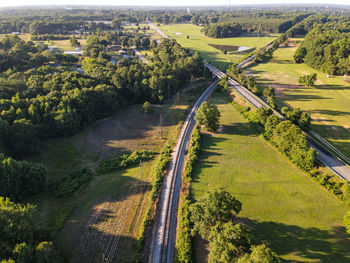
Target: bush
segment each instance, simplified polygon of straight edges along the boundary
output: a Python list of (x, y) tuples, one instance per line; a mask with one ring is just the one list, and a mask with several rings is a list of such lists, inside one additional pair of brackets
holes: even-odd
[(143, 107), (142, 107), (144, 112), (146, 113), (150, 113), (151, 111), (151, 106), (150, 102), (146, 101), (143, 105)]
[[(191, 231), (192, 227), (192, 224), (190, 220), (190, 206), (191, 202), (189, 198), (189, 191), (183, 191), (183, 193), (185, 200), (183, 204), (179, 208), (179, 217), (177, 237), (176, 242), (176, 262), (180, 262), (187, 263), (193, 262), (192, 239)], [(188, 187), (191, 181), (192, 169), (195, 162), (198, 158), (198, 155), (200, 151), (200, 133), (199, 128), (200, 127), (196, 126), (192, 134), (190, 143), (190, 147), (187, 154), (187, 160), (184, 174), (183, 178), (182, 185), (187, 185)]]
[(171, 139), (167, 144), (162, 150), (159, 157), (158, 158), (156, 166), (155, 171), (154, 179), (151, 192), (151, 200), (154, 201), (158, 196), (160, 187), (161, 187), (162, 180), (164, 176), (164, 172), (168, 167), (170, 163), (172, 150), (174, 146), (174, 143)]
[(64, 176), (61, 180), (56, 183), (53, 188), (53, 193), (55, 197), (60, 198), (66, 197), (70, 196), (84, 184), (90, 181), (93, 175), (92, 175), (91, 171), (87, 168), (83, 167), (84, 168), (78, 168), (74, 170), (68, 175)]
[(142, 161), (146, 161), (151, 159), (155, 156), (153, 151), (139, 150), (140, 151), (135, 151), (131, 153), (126, 153), (110, 159), (104, 160), (104, 161), (100, 163), (99, 167), (97, 168), (97, 172), (100, 174), (105, 174), (115, 170), (117, 170), (128, 167), (137, 165)]

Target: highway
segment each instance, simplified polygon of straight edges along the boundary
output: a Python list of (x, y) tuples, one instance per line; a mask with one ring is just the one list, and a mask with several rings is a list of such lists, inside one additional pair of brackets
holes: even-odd
[[(310, 145), (317, 153), (317, 157), (321, 163), (325, 165), (328, 168), (334, 173), (342, 179), (350, 182), (350, 168), (342, 162), (332, 155), (314, 140), (306, 133), (305, 134)], [(232, 79), (228, 77), (228, 84), (233, 87), (236, 92), (237, 92), (250, 103), (253, 107), (258, 108), (262, 107), (267, 108), (271, 108), (276, 115), (282, 119), (285, 117), (273, 109), (267, 104), (254, 94), (250, 91)], [(210, 64), (206, 64), (207, 68), (216, 76), (219, 78), (222, 78), (227, 75)], [(344, 158), (349, 159), (328, 142), (316, 133), (312, 131), (309, 133), (316, 137), (321, 141), (325, 143), (329, 147), (333, 147), (334, 151), (336, 151)]]
[(150, 255), (149, 262), (155, 263), (166, 262), (170, 263), (174, 261), (175, 244), (177, 220), (177, 211), (179, 196), (179, 191), (181, 183), (181, 175), (183, 168), (183, 163), (186, 153), (186, 147), (195, 124), (194, 116), (197, 110), (204, 101), (206, 101), (218, 83), (218, 79), (206, 89), (195, 103), (182, 126), (178, 142), (174, 150), (169, 172), (165, 177), (160, 202), (158, 215), (160, 218), (156, 219), (154, 242), (153, 242)]
[[(159, 207), (159, 213), (157, 213), (152, 246), (149, 259), (149, 263), (172, 263), (174, 259), (177, 219), (177, 211), (179, 196), (179, 192), (181, 181), (181, 175), (186, 148), (190, 135), (195, 124), (194, 116), (197, 109), (209, 96), (219, 81), (216, 81), (208, 87), (195, 104), (186, 119), (182, 127), (178, 141), (174, 151), (169, 173), (165, 176)], [(317, 157), (324, 165), (341, 178), (350, 182), (350, 169), (336, 158), (330, 154), (306, 134), (311, 147), (317, 152)], [(247, 89), (232, 79), (228, 77), (228, 84), (254, 107), (258, 108), (262, 107), (267, 108), (272, 108), (262, 100)], [(206, 66), (219, 80), (227, 75), (210, 64), (206, 64)], [(148, 22), (152, 28), (158, 32), (163, 38), (169, 38), (157, 27), (153, 23)], [(236, 66), (240, 68), (251, 62), (255, 55), (253, 55)], [(280, 118), (285, 119), (280, 113), (272, 109), (274, 114)], [(273, 45), (271, 43), (265, 48), (269, 48)]]

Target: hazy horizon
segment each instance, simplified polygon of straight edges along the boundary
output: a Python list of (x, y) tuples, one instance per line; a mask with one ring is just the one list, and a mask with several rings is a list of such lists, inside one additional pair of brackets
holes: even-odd
[[(39, 0), (14, 0), (10, 2), (0, 1), (0, 7), (9, 7), (32, 6), (58, 6), (62, 5), (73, 6), (224, 6), (229, 4), (229, 0), (219, 0), (215, 1), (207, 0), (179, 0), (175, 1), (153, 0), (148, 0), (144, 1), (140, 0), (128, 0), (127, 2), (119, 0), (115, 1), (107, 0), (102, 0), (98, 1), (98, 5), (95, 0), (48, 0), (44, 2)], [(242, 3), (237, 1), (231, 0), (231, 6), (248, 5), (265, 5), (274, 4), (289, 5), (307, 4), (338, 5), (345, 5), (350, 6), (349, 0), (336, 0), (332, 1), (328, 0), (286, 0), (282, 1), (272, 0), (268, 0), (263, 2), (256, 0), (247, 0)]]

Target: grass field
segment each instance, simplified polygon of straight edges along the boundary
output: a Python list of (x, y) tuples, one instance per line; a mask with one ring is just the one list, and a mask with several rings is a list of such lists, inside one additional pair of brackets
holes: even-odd
[[(183, 47), (188, 48), (195, 52), (197, 52), (210, 63), (222, 70), (225, 70), (228, 65), (239, 62), (243, 58), (244, 54), (240, 53), (230, 54), (226, 54), (207, 44), (228, 45), (241, 46), (258, 49), (266, 45), (273, 40), (277, 36), (269, 36), (257, 38), (255, 34), (240, 37), (216, 39), (204, 36), (200, 31), (201, 27), (190, 24), (176, 24), (174, 25), (170, 25), (158, 26), (162, 31), (169, 36), (177, 40)], [(189, 39), (185, 38), (188, 34)]]
[(242, 222), (253, 228), (252, 232), (259, 243), (263, 240), (285, 260), (289, 262), (350, 262), (350, 241), (342, 224), (342, 218), (346, 211), (342, 204), (292, 164), (275, 149), (257, 135), (247, 122), (234, 108), (227, 98), (221, 95), (213, 98), (211, 102), (217, 104), (222, 115), (221, 119), (222, 131), (214, 135), (204, 135), (202, 141), (202, 152), (195, 168), (192, 190), (195, 199), (199, 198), (207, 191), (216, 186), (225, 186), (237, 198), (243, 203), (243, 209), (239, 216)]
[[(304, 64), (293, 64), (293, 56), (296, 46), (290, 47), (283, 47), (276, 50), (273, 55), (273, 59), (267, 63), (258, 64), (254, 64), (248, 67), (248, 71), (257, 76), (258, 82), (260, 88), (270, 86), (275, 88), (280, 105), (289, 105), (293, 107), (298, 107), (309, 112), (312, 117), (312, 129), (335, 144), (345, 153), (350, 157), (350, 83), (347, 83), (342, 76), (327, 78), (327, 74), (313, 69)], [(311, 74), (316, 73), (318, 77), (316, 88), (304, 88), (298, 85), (298, 76), (306, 74)]]
[[(143, 164), (143, 185), (140, 181), (140, 168), (138, 167), (95, 177), (89, 185), (81, 188), (71, 197), (64, 199), (55, 199), (48, 188), (45, 193), (34, 197), (29, 202), (37, 204), (38, 208), (38, 221), (41, 226), (46, 226), (54, 236), (67, 258), (72, 258), (77, 262), (96, 262), (96, 256), (99, 260), (105, 251), (109, 250), (106, 244), (112, 239), (117, 249), (114, 262), (134, 262), (135, 252), (135, 244), (145, 210), (150, 203), (148, 196), (153, 178), (153, 168), (157, 158)], [(41, 151), (37, 156), (33, 156), (28, 160), (43, 163), (49, 168), (48, 186), (71, 171), (76, 166), (87, 166), (94, 170), (101, 160), (127, 150), (131, 151), (146, 149), (159, 152), (168, 139), (176, 137), (178, 122), (184, 119), (187, 108), (195, 99), (204, 87), (208, 85), (211, 81), (202, 81), (184, 89), (179, 95), (169, 99), (164, 105), (152, 105), (153, 112), (149, 114), (143, 113), (141, 105), (131, 106), (109, 118), (95, 122), (80, 133), (72, 137), (49, 140), (42, 143)], [(163, 126), (159, 126), (160, 114), (163, 119)]]

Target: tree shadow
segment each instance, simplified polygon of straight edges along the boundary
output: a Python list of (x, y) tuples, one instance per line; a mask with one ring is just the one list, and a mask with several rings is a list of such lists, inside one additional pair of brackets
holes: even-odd
[[(280, 256), (291, 254), (296, 258), (301, 258), (298, 260), (294, 260), (291, 262), (305, 262), (305, 259), (315, 262), (337, 262), (341, 263), (350, 262), (350, 240), (346, 235), (345, 228), (338, 226), (334, 227), (330, 230), (322, 230), (316, 227), (304, 228), (294, 225), (287, 225), (282, 223), (272, 222), (260, 222), (251, 220), (247, 218), (237, 220), (252, 229), (252, 232), (258, 243), (264, 242), (276, 252)], [(288, 263), (292, 261), (284, 261)]]
[(223, 125), (222, 128), (222, 132), (220, 132), (224, 134), (237, 135), (242, 135), (247, 136), (254, 135), (258, 134), (252, 129), (251, 124), (247, 123), (234, 123), (230, 125)]

